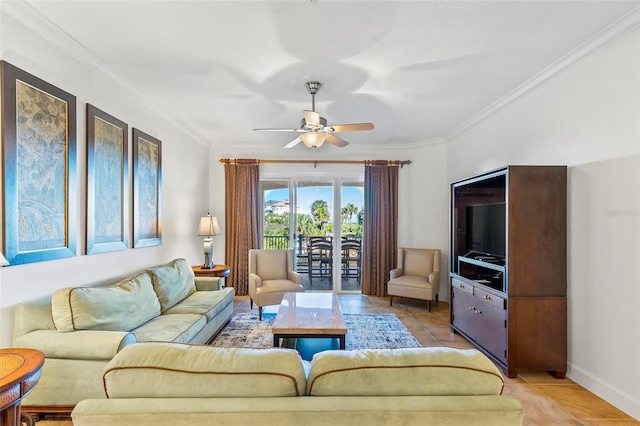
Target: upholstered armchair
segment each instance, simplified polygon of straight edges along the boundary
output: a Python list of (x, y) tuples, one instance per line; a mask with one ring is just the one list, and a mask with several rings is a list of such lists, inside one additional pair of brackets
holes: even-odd
[(398, 257), (397, 268), (390, 271), (389, 278), (387, 285), (387, 292), (390, 298), (390, 306), (393, 302), (393, 296), (398, 296), (426, 300), (429, 312), (431, 311), (431, 300), (438, 302), (438, 294), (440, 282), (440, 263), (441, 251), (437, 249), (400, 248), (398, 251)]
[(254, 301), (259, 309), (259, 319), (262, 320), (262, 306), (276, 305), (281, 303), (284, 293), (291, 292), (305, 292), (304, 288), (301, 284), (301, 276), (294, 271), (293, 250), (267, 250), (253, 249), (249, 251), (249, 293), (252, 310)]

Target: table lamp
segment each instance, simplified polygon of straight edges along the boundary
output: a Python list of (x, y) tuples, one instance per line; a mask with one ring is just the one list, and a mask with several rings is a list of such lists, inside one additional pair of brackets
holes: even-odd
[(213, 256), (213, 239), (211, 237), (222, 233), (218, 223), (217, 217), (213, 217), (208, 213), (206, 217), (201, 217), (197, 235), (200, 236), (205, 236), (204, 243), (204, 254), (205, 260), (202, 266), (203, 269), (214, 269)]

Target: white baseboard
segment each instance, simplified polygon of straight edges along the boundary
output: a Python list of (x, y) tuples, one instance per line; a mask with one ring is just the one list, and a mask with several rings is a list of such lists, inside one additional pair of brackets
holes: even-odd
[(640, 421), (640, 402), (639, 395), (631, 395), (621, 391), (605, 381), (570, 363), (568, 363), (567, 377), (592, 393), (598, 396), (635, 419)]

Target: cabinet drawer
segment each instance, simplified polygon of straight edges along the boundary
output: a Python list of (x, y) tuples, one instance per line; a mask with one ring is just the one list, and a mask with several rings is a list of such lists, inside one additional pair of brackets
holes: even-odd
[(452, 288), (460, 290), (468, 294), (473, 295), (474, 293), (474, 287), (459, 280), (455, 279), (452, 278)]
[(483, 290), (476, 287), (475, 292), (475, 296), (479, 299), (493, 307), (502, 310), (506, 309), (505, 303), (505, 299), (501, 298)]

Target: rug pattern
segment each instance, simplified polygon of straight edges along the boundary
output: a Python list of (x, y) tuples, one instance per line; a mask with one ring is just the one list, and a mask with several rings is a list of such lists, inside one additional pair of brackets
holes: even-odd
[[(395, 314), (343, 314), (348, 331), (346, 337), (346, 349), (372, 349), (421, 347), (420, 344)], [(263, 314), (263, 321), (258, 321), (258, 315), (253, 313), (237, 313), (211, 344), (212, 346), (225, 347), (271, 348), (273, 344), (273, 335), (271, 331), (271, 326), (275, 318), (275, 314)]]

